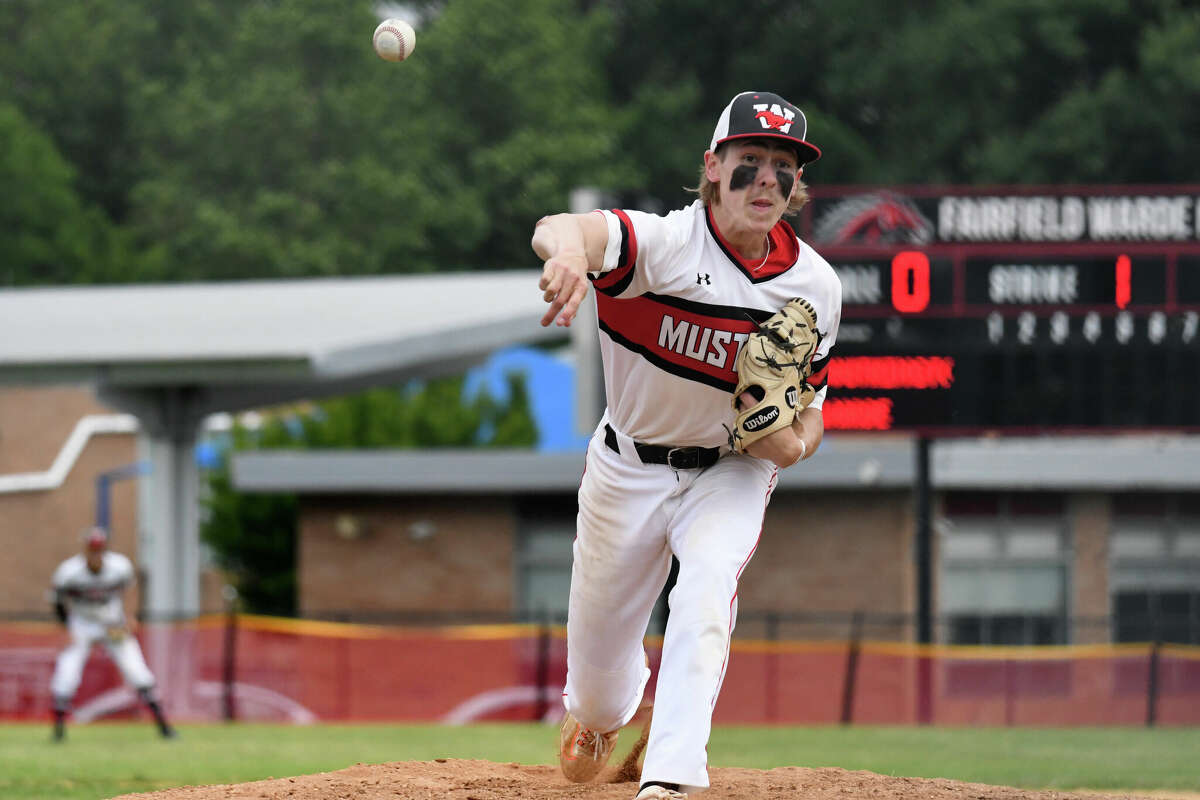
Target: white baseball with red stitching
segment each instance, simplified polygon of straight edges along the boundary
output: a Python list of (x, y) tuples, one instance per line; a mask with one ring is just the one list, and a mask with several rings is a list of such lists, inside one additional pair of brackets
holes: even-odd
[(391, 18), (383, 21), (376, 28), (373, 38), (373, 46), (377, 54), (384, 60), (395, 62), (404, 61), (412, 52), (415, 47), (416, 33), (409, 23), (400, 19)]

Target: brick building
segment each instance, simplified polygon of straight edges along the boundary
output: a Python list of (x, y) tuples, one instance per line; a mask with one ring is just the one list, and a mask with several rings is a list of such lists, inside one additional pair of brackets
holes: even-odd
[[(1200, 509), (1193, 490), (1200, 482), (1200, 443), (1188, 438), (1132, 437), (1103, 439), (1067, 438), (945, 441), (931, 444), (931, 507), (927, 612), (935, 641), (959, 643), (1075, 643), (1164, 639), (1200, 643)], [(581, 454), (495, 453), (242, 453), (235, 461), (235, 484), (247, 491), (288, 491), (300, 494), (299, 606), (308, 616), (361, 617), (395, 612), (430, 619), (448, 611), (475, 615), (565, 613)], [(914, 639), (922, 610), (914, 439), (831, 434), (815, 459), (783, 473), (765, 520), (763, 538), (739, 585), (740, 634), (815, 637), (842, 635), (856, 611), (876, 638)]]
[[(949, 642), (1082, 642), (1143, 640), (1159, 636), (1177, 641), (1200, 642), (1200, 446), (1189, 437), (1121, 437), (1108, 439), (961, 440), (932, 443), (931, 606), (935, 640)], [(304, 616), (407, 619), (502, 619), (564, 613), (581, 453), (489, 452), (309, 452), (244, 453), (235, 459), (235, 480), (246, 491), (295, 491), (301, 498), (298, 551), (298, 607)], [(918, 537), (915, 442), (907, 437), (831, 434), (816, 459), (783, 474), (765, 521), (762, 541), (740, 584), (740, 635), (841, 636), (857, 611), (875, 638), (914, 639), (919, 605)], [(77, 549), (77, 533), (96, 519), (98, 475), (139, 460), (137, 422), (98, 403), (87, 386), (0, 388), (0, 548), (0, 612), (17, 617), (46, 616), (46, 585), (54, 566)], [(113, 482), (109, 499), (114, 546), (141, 563), (152, 534), (138, 516), (139, 479)], [(200, 579), (202, 612), (219, 610), (222, 576), (205, 566)]]
[[(190, 617), (206, 609), (205, 565), (199, 539), (199, 477), (193, 450), (210, 416), (330, 395), (462, 369), (502, 346), (562, 336), (536, 324), (544, 304), (535, 290), (537, 271), (506, 273), (398, 276), (168, 285), (41, 287), (0, 291), (0, 385), (7, 393), (0, 424), (10, 442), (0, 457), (17, 472), (0, 473), (1, 496), (12, 510), (0, 509), (0, 538), (19, 553), (28, 529), (87, 524), (87, 484), (101, 471), (139, 460), (146, 465), (136, 493), (139, 563), (146, 577), (144, 606), (154, 617)], [(119, 454), (88, 453), (78, 472), (42, 466), (57, 477), (28, 480), (25, 471), (69, 453), (64, 466), (80, 457), (73, 444), (55, 444), (85, 416), (122, 418), (125, 434), (135, 429)], [(493, 304), (476, 310), (473, 337), (448, 337), (458, 323), (463, 295), (487, 296)], [(11, 583), (4, 601), (20, 611), (40, 604), (25, 581)], [(13, 574), (34, 567), (16, 561), (0, 571)], [(35, 389), (31, 384), (82, 388), (57, 390)], [(128, 507), (129, 488), (122, 486), (121, 507)], [(117, 544), (128, 544), (130, 533), (117, 533)]]
[[(207, 414), (350, 391), (464, 367), (501, 347), (550, 335), (535, 323), (544, 305), (535, 291), (536, 272), (375, 279), (10, 291), (0, 298), (0, 548), (0, 612), (25, 614), (44, 609), (44, 580), (71, 548), (68, 539), (95, 517), (95, 476), (144, 458), (153, 464), (147, 477), (114, 485), (111, 510), (116, 544), (147, 570), (153, 608), (184, 615), (215, 607), (198, 540), (197, 477), (190, 449)], [(878, 636), (914, 639), (914, 621), (937, 621), (929, 638), (958, 642), (1072, 642), (1155, 638), (1200, 642), (1200, 437), (1185, 435), (945, 439), (929, 445), (927, 482), (919, 480), (917, 440), (901, 435), (831, 433), (815, 459), (784, 473), (765, 521), (764, 537), (741, 586), (742, 629), (794, 626), (795, 634), (820, 633), (823, 619), (844, 628), (849, 615), (862, 611)], [(248, 491), (287, 491), (301, 494), (299, 606), (305, 614), (561, 613), (565, 599), (581, 453), (248, 453), (238, 459), (238, 486)], [(492, 316), (460, 350), (447, 354), (445, 330), (454, 325), (461, 296), (486, 284)], [(130, 420), (95, 400), (137, 415), (135, 436)], [(107, 308), (106, 326), (95, 326), (93, 309)], [(580, 360), (580, 379), (595, 370)]]
[[(53, 571), (61, 561), (79, 551), (81, 531), (96, 523), (99, 504), (106, 501), (112, 548), (130, 556), (139, 568), (140, 584), (127, 599), (131, 611), (142, 606), (141, 591), (148, 585), (143, 555), (154, 535), (139, 516), (139, 492), (147, 488), (129, 472), (142, 459), (137, 420), (99, 404), (90, 386), (24, 386), (0, 386), (0, 547), (7, 556), (0, 561), (0, 614), (12, 617), (48, 617), (52, 611), (46, 597)], [(221, 575), (205, 565), (200, 576), (201, 611), (220, 610)], [(98, 479), (103, 473), (128, 473), (109, 482), (103, 501)]]

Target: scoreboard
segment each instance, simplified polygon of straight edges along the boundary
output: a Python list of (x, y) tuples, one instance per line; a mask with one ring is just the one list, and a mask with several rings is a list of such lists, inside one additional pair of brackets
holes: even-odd
[(797, 230), (836, 270), (843, 286), (843, 314), (830, 371), (830, 397), (824, 410), (827, 428), (861, 430), (914, 430), (937, 434), (1118, 429), (1200, 431), (1200, 186), (1153, 186), (1147, 187), (815, 188)]

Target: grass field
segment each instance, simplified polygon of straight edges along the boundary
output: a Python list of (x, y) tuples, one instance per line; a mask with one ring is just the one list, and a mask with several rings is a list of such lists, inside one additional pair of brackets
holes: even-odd
[[(90, 800), (185, 785), (229, 783), (337, 770), (358, 763), (464, 758), (546, 765), (554, 761), (555, 728), (543, 724), (495, 724), (454, 727), (427, 725), (325, 725), (305, 727), (244, 724), (182, 726), (179, 740), (158, 740), (151, 723), (80, 724), (71, 728), (66, 743), (51, 743), (48, 725), (0, 725), (0, 798), (7, 800)], [(889, 775), (949, 778), (1030, 788), (1200, 791), (1200, 729), (1081, 728), (1059, 729), (974, 729), (862, 727), (776, 728), (721, 727), (714, 730), (709, 749), (710, 765), (767, 768), (789, 765), (862, 769)], [(635, 736), (625, 736), (614, 759), (622, 756)]]

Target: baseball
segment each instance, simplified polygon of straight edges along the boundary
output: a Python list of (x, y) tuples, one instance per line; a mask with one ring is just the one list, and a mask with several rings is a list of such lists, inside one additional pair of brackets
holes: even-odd
[(416, 34), (410, 24), (403, 20), (394, 18), (389, 18), (380, 23), (375, 30), (373, 37), (373, 46), (377, 54), (386, 61), (399, 62), (404, 60), (412, 53), (415, 46)]

